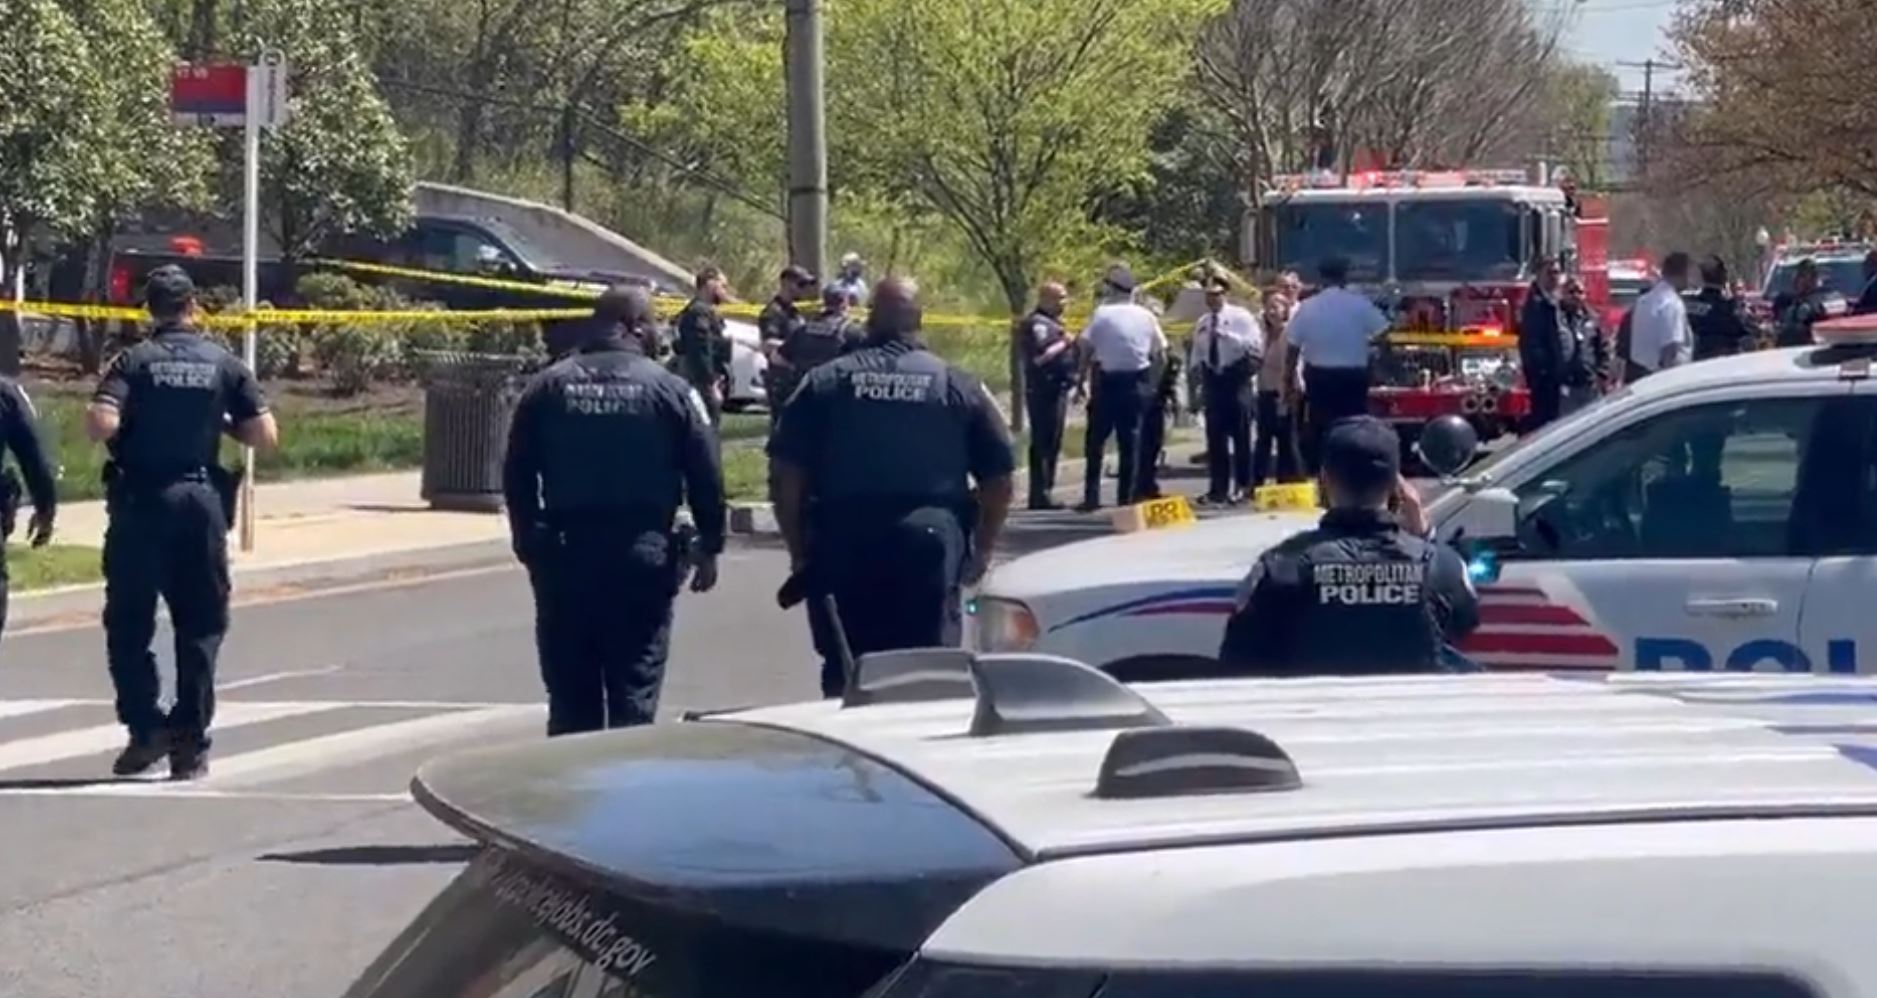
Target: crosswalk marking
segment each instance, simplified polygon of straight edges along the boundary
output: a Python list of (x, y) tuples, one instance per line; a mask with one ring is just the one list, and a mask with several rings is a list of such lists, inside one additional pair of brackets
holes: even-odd
[[(279, 701), (221, 700), (211, 733), (218, 736), (243, 728), (243, 736), (218, 743), (206, 778), (188, 783), (162, 781), (160, 764), (155, 779), (113, 780), (108, 775), (109, 758), (126, 743), (123, 726), (109, 722), (112, 704), (106, 699), (0, 699), (0, 797), (104, 797), (185, 800), (231, 799), (342, 803), (385, 803), (409, 800), (405, 783), (425, 757), (503, 737), (539, 737), (546, 710), (538, 704), (335, 700)], [(353, 767), (331, 782), (292, 780)], [(372, 763), (380, 759), (396, 763), (380, 769)]]
[(214, 760), (205, 786), (220, 787), (251, 784), (264, 779), (282, 779), (367, 759), (388, 748), (417, 748), (466, 733), (483, 725), (538, 713), (538, 707), (511, 705), (427, 716), (306, 739)]
[[(126, 740), (125, 728), (117, 724), (107, 724), (56, 733), (9, 743), (0, 743), (0, 772), (106, 752), (123, 747)], [(335, 705), (323, 702), (227, 703), (217, 714), (215, 728), (221, 730), (331, 710)]]

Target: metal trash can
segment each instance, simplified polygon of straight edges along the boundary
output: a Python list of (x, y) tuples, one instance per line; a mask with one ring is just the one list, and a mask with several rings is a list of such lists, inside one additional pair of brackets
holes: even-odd
[(502, 475), (506, 442), (513, 411), (531, 364), (521, 356), (477, 354), (451, 351), (425, 351), (417, 354), (424, 391), (424, 452), (421, 495), (436, 510), (495, 512), (503, 508)]

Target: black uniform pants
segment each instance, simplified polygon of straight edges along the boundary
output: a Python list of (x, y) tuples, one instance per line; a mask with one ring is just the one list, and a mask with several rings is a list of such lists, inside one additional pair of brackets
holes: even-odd
[[(826, 595), (832, 595), (848, 648), (855, 659), (872, 652), (923, 647), (959, 647), (962, 643), (961, 575), (971, 540), (958, 511), (946, 506), (918, 507), (898, 515), (819, 517), (811, 541), (812, 564)], [(820, 592), (808, 602), (809, 621), (815, 649), (823, 658), (821, 684), (824, 696), (837, 697), (845, 691), (846, 673), (834, 626)]]
[(1564, 386), (1557, 378), (1533, 378), (1528, 375), (1527, 382), (1532, 407), (1523, 432), (1532, 433), (1557, 420), (1562, 414)]
[(1025, 399), (1030, 428), (1029, 451), (1029, 503), (1032, 507), (1046, 504), (1054, 490), (1066, 419), (1067, 393), (1064, 386), (1052, 379), (1042, 380), (1042, 375), (1033, 375), (1037, 380), (1027, 385)]
[(667, 526), (641, 524), (593, 524), (548, 531), (529, 554), (528, 569), (535, 600), (537, 649), (549, 706), (548, 735), (553, 736), (646, 724), (654, 720), (665, 670), (680, 568)]
[(1342, 419), (1367, 414), (1368, 408), (1369, 370), (1365, 367), (1335, 368), (1307, 366), (1304, 373), (1307, 396), (1307, 425), (1305, 458), (1313, 475), (1320, 469), (1322, 439), (1331, 425)]
[(1256, 438), (1253, 449), (1252, 488), (1257, 488), (1269, 481), (1273, 473), (1280, 482), (1295, 481), (1299, 474), (1299, 469), (1292, 415), (1282, 409), (1280, 392), (1272, 390), (1264, 390), (1257, 393)]
[(1218, 372), (1207, 371), (1202, 374), (1207, 462), (1209, 474), (1208, 495), (1214, 499), (1225, 499), (1233, 487), (1242, 492), (1250, 487), (1252, 476), (1251, 421), (1242, 397), (1250, 379), (1249, 366), (1237, 365)]
[(4, 538), (0, 538), (0, 641), (4, 641), (4, 635), (7, 619), (9, 592), (9, 579)]
[(1142, 427), (1148, 401), (1151, 371), (1144, 370), (1136, 372), (1100, 374), (1092, 395), (1085, 441), (1086, 462), (1084, 498), (1086, 506), (1100, 505), (1100, 485), (1107, 440), (1113, 436), (1117, 445), (1119, 469), (1116, 505), (1129, 505), (1135, 500), (1141, 475)]
[[(105, 597), (103, 617), (110, 674), (115, 688), (117, 717), (137, 738), (151, 738), (166, 727), (173, 742), (206, 749), (215, 706), (214, 678), (218, 654), (229, 626), (230, 581), (226, 538), (228, 526), (218, 493), (206, 482), (180, 481), (161, 486), (122, 485), (111, 498), (103, 558)], [(153, 650), (158, 596), (168, 608), (174, 640), (176, 678), (174, 703), (166, 719), (158, 706), (160, 684)]]

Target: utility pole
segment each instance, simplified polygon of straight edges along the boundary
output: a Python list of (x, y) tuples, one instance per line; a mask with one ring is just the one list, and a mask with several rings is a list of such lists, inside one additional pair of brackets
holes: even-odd
[(1647, 176), (1653, 130), (1653, 75), (1658, 68), (1667, 69), (1680, 68), (1678, 64), (1661, 62), (1652, 58), (1639, 63), (1619, 61), (1614, 65), (1643, 69), (1643, 84), (1638, 105), (1637, 132), (1637, 147), (1638, 173)]
[(787, 0), (785, 55), (787, 81), (789, 164), (788, 219), (790, 261), (825, 279), (827, 274), (828, 201), (824, 85), (824, 54), (821, 0)]
[(575, 143), (574, 139), (575, 113), (574, 106), (570, 103), (563, 108), (559, 131), (562, 174), (562, 209), (569, 212), (574, 211), (575, 194), (574, 189)]

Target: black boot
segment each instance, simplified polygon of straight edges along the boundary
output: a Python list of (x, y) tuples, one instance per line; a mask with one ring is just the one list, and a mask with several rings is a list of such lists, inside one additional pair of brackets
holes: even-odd
[(176, 781), (188, 781), (198, 779), (208, 774), (208, 749), (197, 739), (180, 739), (169, 751), (170, 779)]
[(170, 747), (166, 733), (160, 731), (152, 734), (132, 733), (128, 744), (113, 763), (112, 772), (120, 778), (145, 774), (169, 754)]

